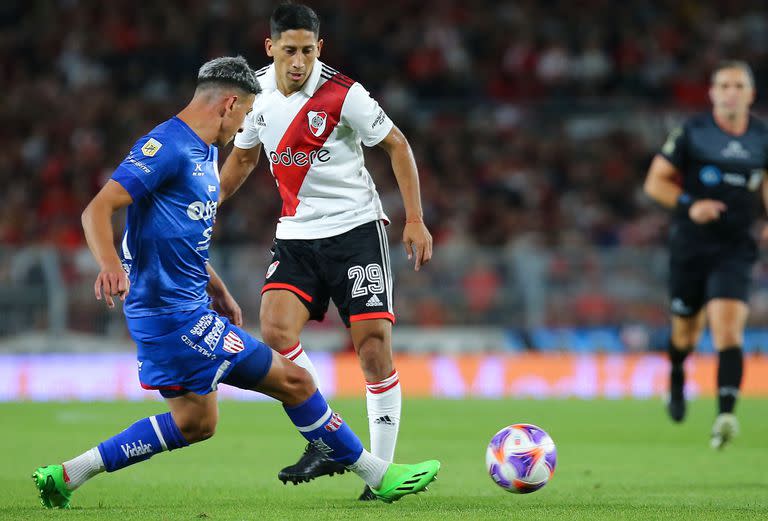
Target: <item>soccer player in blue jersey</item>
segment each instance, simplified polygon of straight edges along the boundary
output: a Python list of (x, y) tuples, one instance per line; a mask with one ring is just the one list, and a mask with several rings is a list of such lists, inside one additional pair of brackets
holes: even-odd
[[(345, 422), (329, 407), (307, 371), (284, 358), (240, 328), (242, 317), (239, 307), (207, 260), (219, 195), (218, 149), (233, 140), (260, 89), (255, 73), (241, 56), (214, 59), (201, 67), (193, 100), (175, 117), (163, 123), (139, 140), (102, 190), (92, 200), (81, 217), (88, 245), (101, 268), (94, 285), (97, 300), (103, 298), (111, 309), (115, 296), (123, 300), (128, 329), (137, 346), (139, 378), (143, 388), (160, 390), (171, 412), (141, 419), (123, 431), (63, 464), (40, 467), (32, 474), (44, 507), (67, 508), (73, 491), (100, 472), (112, 472), (147, 459), (160, 452), (182, 448), (213, 436), (218, 417), (216, 390), (219, 382), (263, 393), (280, 401), (292, 422), (310, 443), (360, 476), (382, 500), (391, 501), (426, 488), (440, 468), (434, 460), (412, 465), (391, 464), (370, 454)], [(127, 221), (120, 257), (113, 247), (112, 214), (127, 206)]]

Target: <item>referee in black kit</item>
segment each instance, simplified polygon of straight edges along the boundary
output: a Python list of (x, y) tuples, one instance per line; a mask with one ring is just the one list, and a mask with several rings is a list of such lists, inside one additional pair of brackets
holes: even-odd
[(673, 211), (670, 235), (670, 290), (672, 323), (669, 351), (671, 370), (668, 413), (675, 422), (683, 421), (686, 412), (683, 362), (696, 345), (707, 320), (719, 355), (717, 378), (718, 394), (718, 413), (712, 429), (711, 447), (719, 449), (738, 433), (739, 425), (733, 413), (742, 378), (743, 366), (743, 334), (749, 310), (747, 306), (752, 267), (757, 258), (757, 244), (750, 231), (759, 209), (758, 189), (762, 190), (764, 199), (768, 200), (768, 190), (762, 181), (768, 164), (768, 127), (749, 113), (755, 94), (753, 72), (745, 61), (728, 61), (719, 65), (712, 74), (709, 94), (713, 107), (712, 111), (691, 117), (683, 126), (673, 130), (650, 166), (644, 189), (651, 198)]

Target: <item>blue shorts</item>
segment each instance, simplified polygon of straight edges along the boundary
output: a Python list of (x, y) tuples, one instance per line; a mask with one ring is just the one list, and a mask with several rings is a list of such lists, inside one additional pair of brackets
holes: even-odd
[(128, 329), (137, 346), (138, 372), (141, 386), (146, 389), (179, 392), (192, 392), (203, 395), (216, 390), (219, 383), (224, 382), (235, 366), (247, 359), (251, 382), (256, 382), (265, 376), (271, 367), (273, 351), (266, 345), (230, 323), (228, 319), (205, 306), (194, 310), (141, 318), (127, 318)]

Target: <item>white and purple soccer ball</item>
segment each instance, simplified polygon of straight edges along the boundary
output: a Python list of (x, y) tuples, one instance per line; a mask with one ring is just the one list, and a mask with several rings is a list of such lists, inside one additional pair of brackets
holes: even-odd
[(486, 464), (489, 474), (495, 483), (505, 490), (515, 493), (530, 493), (540, 489), (546, 485), (553, 476), (556, 465), (556, 448), (552, 438), (542, 429), (532, 424), (515, 424), (506, 427), (496, 433), (488, 445), (486, 453)]

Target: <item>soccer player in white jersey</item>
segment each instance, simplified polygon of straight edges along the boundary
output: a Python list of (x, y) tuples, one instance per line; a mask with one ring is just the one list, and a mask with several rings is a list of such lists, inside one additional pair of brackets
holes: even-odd
[[(350, 332), (366, 381), (366, 392), (372, 454), (392, 462), (401, 416), (401, 388), (392, 357), (391, 330), (394, 320), (389, 252), (384, 226), (388, 223), (373, 181), (365, 167), (362, 146), (379, 146), (387, 152), (404, 202), (406, 217), (402, 240), (416, 271), (432, 257), (432, 238), (423, 221), (417, 167), (407, 139), (361, 85), (318, 60), (324, 42), (319, 37), (319, 18), (311, 8), (296, 3), (277, 7), (270, 18), (270, 37), (265, 42), (265, 50), (274, 63), (256, 72), (263, 91), (255, 103), (221, 172), (221, 202), (234, 193), (256, 166), (263, 147), (284, 206), (278, 223), (272, 262), (266, 274), (260, 311), (261, 331), (265, 343), (308, 370), (317, 381), (317, 373), (300, 342), (300, 333), (309, 320), (322, 320), (332, 298)], [(310, 445), (297, 463), (282, 470), (277, 477), (284, 482), (307, 482), (318, 476), (344, 472), (343, 468)], [(360, 500), (376, 499), (366, 487)]]

